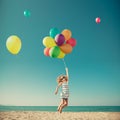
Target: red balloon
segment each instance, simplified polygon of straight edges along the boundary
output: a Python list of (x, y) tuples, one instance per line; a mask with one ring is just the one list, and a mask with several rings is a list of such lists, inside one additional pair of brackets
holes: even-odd
[(49, 54), (50, 48), (45, 48), (44, 51), (44, 55), (49, 56), (51, 56)]
[(98, 25), (101, 21), (101, 20), (98, 16), (95, 20)]
[(66, 43), (70, 44), (73, 48), (76, 44), (76, 40), (74, 38), (70, 38), (69, 41), (68, 39)]

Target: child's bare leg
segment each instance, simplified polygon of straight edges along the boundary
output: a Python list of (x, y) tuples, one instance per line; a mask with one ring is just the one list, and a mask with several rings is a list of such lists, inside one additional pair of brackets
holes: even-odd
[(60, 102), (60, 103), (57, 109), (59, 111), (61, 106), (65, 103), (64, 102), (62, 98)]
[(63, 99), (63, 103), (60, 108), (59, 112), (62, 113), (62, 109), (68, 105), (68, 99)]

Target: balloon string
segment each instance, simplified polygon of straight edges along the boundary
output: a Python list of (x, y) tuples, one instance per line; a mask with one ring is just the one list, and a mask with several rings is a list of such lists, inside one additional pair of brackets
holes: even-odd
[(62, 61), (63, 59), (64, 67), (66, 68), (67, 67), (65, 61), (63, 57)]

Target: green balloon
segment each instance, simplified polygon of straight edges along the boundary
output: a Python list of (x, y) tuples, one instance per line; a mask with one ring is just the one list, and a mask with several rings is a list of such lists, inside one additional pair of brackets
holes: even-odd
[(31, 16), (31, 14), (29, 10), (25, 10), (24, 12), (24, 16), (29, 17)]
[(57, 58), (60, 53), (60, 48), (57, 46), (53, 47), (50, 49), (50, 57)]
[(61, 33), (60, 32), (57, 28), (51, 28), (49, 33), (52, 38), (55, 38), (56, 35)]

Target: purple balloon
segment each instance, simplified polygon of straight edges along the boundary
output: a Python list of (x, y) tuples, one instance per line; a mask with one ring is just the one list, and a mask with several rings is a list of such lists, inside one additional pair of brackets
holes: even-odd
[(65, 41), (65, 37), (61, 34), (57, 34), (55, 37), (55, 41), (58, 46), (61, 46)]

